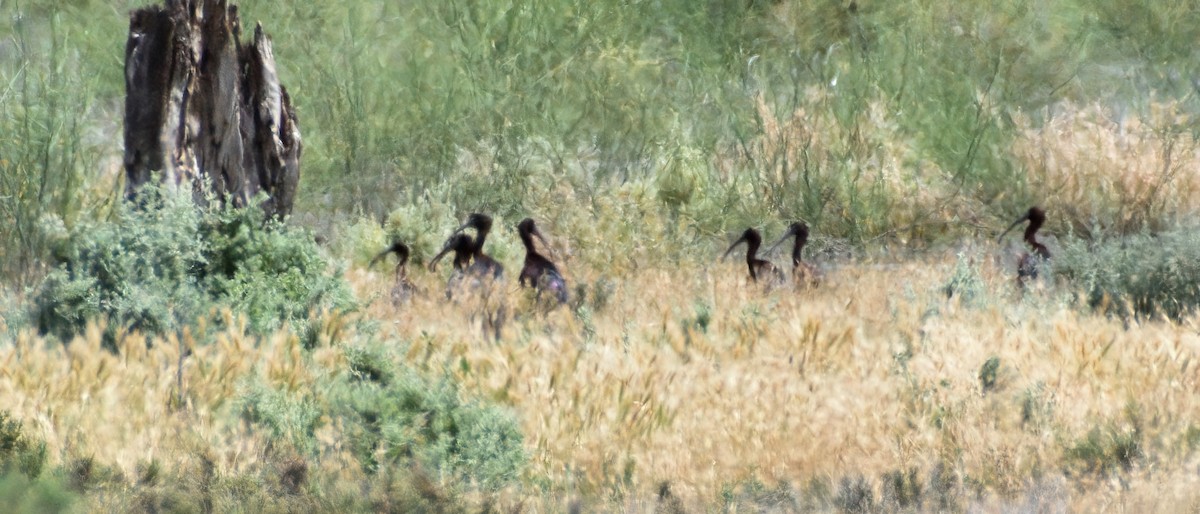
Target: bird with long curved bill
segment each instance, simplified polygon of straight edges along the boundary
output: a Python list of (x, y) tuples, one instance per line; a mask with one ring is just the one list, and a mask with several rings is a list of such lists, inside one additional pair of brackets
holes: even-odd
[(453, 269), (447, 282), (446, 299), (452, 299), (454, 293), (461, 285), (471, 260), (474, 243), (471, 237), (465, 234), (456, 234), (448, 238), (440, 251), (428, 264), (429, 270), (434, 271), (438, 262), (449, 253), (454, 252)]
[(462, 232), (471, 227), (476, 231), (476, 235), (466, 249), (471, 262), (464, 270), (464, 275), (473, 290), (478, 293), (482, 303), (479, 309), (472, 314), (472, 321), (477, 317), (481, 318), (483, 332), (496, 340), (500, 339), (502, 328), (506, 318), (507, 308), (502, 294), (493, 295), (492, 284), (504, 278), (504, 266), (482, 250), (493, 225), (493, 220), (490, 216), (480, 213), (472, 213), (462, 225), (455, 229), (452, 237), (468, 237)]
[(809, 228), (805, 222), (793, 222), (781, 237), (767, 252), (769, 254), (790, 237), (794, 237), (795, 239), (792, 251), (792, 278), (795, 285), (801, 288), (807, 288), (819, 285), (821, 277), (819, 271), (811, 264), (803, 261), (802, 256), (803, 250), (807, 243), (809, 236)]
[(534, 220), (530, 218), (526, 218), (517, 225), (518, 232), (526, 251), (524, 263), (519, 279), (520, 285), (524, 287), (534, 287), (537, 292), (536, 298), (540, 299), (543, 291), (548, 291), (561, 304), (567, 303), (569, 296), (566, 282), (556, 265), (547, 258), (537, 251), (533, 238), (536, 236), (544, 245), (549, 246), (544, 237), (536, 226)]
[(1010, 231), (1022, 223), (1028, 221), (1029, 223), (1024, 232), (1023, 239), (1029, 246), (1031, 251), (1024, 252), (1018, 261), (1018, 283), (1022, 285), (1026, 279), (1037, 279), (1039, 272), (1039, 268), (1051, 259), (1051, 254), (1047, 247), (1036, 239), (1037, 232), (1044, 224), (1046, 220), (1045, 210), (1035, 206), (1029, 208), (1026, 213), (1015, 221), (997, 238), (998, 243)]
[(783, 273), (774, 265), (768, 261), (757, 257), (757, 253), (762, 244), (762, 238), (759, 232), (753, 228), (747, 228), (737, 240), (733, 242), (721, 258), (726, 258), (735, 248), (744, 243), (747, 245), (746, 261), (751, 279), (756, 282), (766, 280), (768, 284), (782, 284), (784, 280)]
[(484, 244), (493, 224), (493, 220), (490, 216), (479, 213), (472, 213), (464, 223), (453, 232), (458, 234), (470, 227), (477, 231), (470, 250), (472, 262), (467, 270), (467, 274), (483, 278), (488, 276), (496, 280), (503, 278), (504, 268), (498, 261), (483, 252)]
[(392, 303), (398, 305), (406, 301), (416, 292), (416, 288), (407, 277), (406, 265), (409, 259), (411, 253), (409, 247), (402, 242), (397, 240), (390, 246), (372, 259), (367, 268), (373, 267), (377, 263), (393, 253), (397, 256), (398, 260), (395, 270), (395, 274), (394, 283), (391, 291)]

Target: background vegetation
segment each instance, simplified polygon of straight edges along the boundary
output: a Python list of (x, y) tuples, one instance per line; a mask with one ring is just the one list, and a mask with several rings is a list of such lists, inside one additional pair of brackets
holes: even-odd
[[(30, 509), (187, 510), (285, 501), (281, 510), (477, 509), (509, 504), (563, 511), (572, 502), (604, 509), (932, 510), (1063, 504), (1082, 509), (1194, 509), (1196, 347), (1194, 307), (1200, 302), (1194, 218), (1200, 198), (1197, 110), (1200, 10), (1190, 2), (880, 2), (638, 1), (384, 2), (242, 2), (243, 22), (264, 21), (300, 117), (306, 146), (299, 203), (287, 227), (259, 227), (252, 212), (187, 209), (167, 190), (162, 207), (137, 210), (119, 204), (126, 13), (144, 2), (0, 0), (0, 212), (1, 317), (0, 500)], [(529, 215), (543, 223), (577, 298), (570, 308), (536, 317), (518, 291), (501, 295), (516, 316), (497, 345), (481, 338), (475, 304), (441, 305), (439, 276), (412, 271), (427, 295), (399, 308), (386, 301), (390, 271), (362, 268), (394, 236), (410, 242), (419, 265), (470, 211), (498, 217), (488, 250), (512, 268), (522, 256), (511, 225)], [(813, 257), (833, 276), (819, 292), (758, 294), (728, 276), (740, 269), (711, 262), (736, 231), (755, 225), (772, 237), (798, 217), (813, 226)], [(982, 245), (1033, 203), (1048, 207), (1053, 279), (1022, 294), (1010, 290), (1015, 243)]]

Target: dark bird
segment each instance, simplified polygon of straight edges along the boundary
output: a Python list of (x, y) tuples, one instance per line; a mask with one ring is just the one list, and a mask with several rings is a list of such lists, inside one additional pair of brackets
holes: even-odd
[(803, 222), (793, 222), (782, 237), (772, 246), (768, 253), (772, 252), (789, 237), (796, 237), (792, 251), (793, 281), (799, 287), (814, 287), (820, 284), (820, 273), (814, 266), (802, 260), (802, 252), (808, 240), (809, 232), (808, 226)]
[(748, 228), (743, 233), (740, 238), (732, 244), (722, 257), (724, 260), (739, 244), (746, 243), (747, 247), (747, 253), (746, 260), (750, 276), (756, 282), (762, 277), (781, 284), (783, 280), (783, 273), (769, 261), (757, 258), (757, 254), (762, 242), (761, 234), (753, 228)]
[(488, 286), (492, 283), (503, 278), (504, 268), (498, 261), (482, 251), (493, 224), (493, 220), (490, 216), (479, 213), (472, 213), (464, 223), (454, 231), (454, 237), (469, 237), (461, 232), (468, 228), (474, 228), (477, 234), (467, 247), (471, 262), (464, 272), (474, 290), (479, 293), (482, 304), (480, 309), (472, 314), (472, 319), (480, 318), (484, 335), (490, 335), (498, 342), (506, 317), (507, 309), (503, 295), (492, 295), (492, 288)]
[(1051, 255), (1047, 247), (1036, 240), (1036, 233), (1043, 225), (1046, 218), (1044, 210), (1036, 206), (1030, 208), (1022, 217), (1018, 219), (998, 237), (998, 242), (1010, 231), (1023, 222), (1028, 221), (1029, 223), (1024, 233), (1023, 239), (1030, 247), (1032, 251), (1023, 253), (1018, 263), (1018, 282), (1023, 284), (1025, 279), (1037, 279), (1039, 266), (1050, 259)]
[(560, 303), (567, 303), (568, 297), (567, 284), (555, 264), (537, 251), (532, 236), (538, 237), (544, 245), (549, 246), (531, 218), (526, 218), (517, 225), (518, 232), (526, 250), (526, 255), (519, 279), (521, 286), (535, 287), (537, 291), (537, 297), (540, 298), (543, 290), (551, 292)]
[(452, 298), (455, 290), (460, 286), (470, 264), (474, 243), (471, 237), (465, 234), (456, 234), (448, 238), (442, 249), (430, 262), (428, 266), (431, 271), (435, 270), (437, 263), (450, 252), (454, 252), (453, 269), (447, 283), (446, 298)]
[(395, 253), (398, 259), (398, 262), (395, 269), (395, 275), (394, 284), (391, 293), (392, 299), (394, 304), (404, 303), (414, 293), (416, 289), (407, 276), (406, 267), (410, 254), (410, 250), (408, 246), (400, 241), (395, 241), (392, 245), (372, 259), (367, 267), (372, 267), (378, 262), (384, 259), (389, 253)]
[(489, 276), (497, 280), (502, 278), (504, 270), (502, 265), (493, 258), (483, 252), (483, 246), (492, 227), (493, 219), (488, 215), (477, 213), (472, 213), (464, 224), (457, 228), (454, 233), (458, 234), (467, 228), (475, 228), (476, 234), (470, 252), (473, 261), (467, 270), (468, 274), (482, 278)]

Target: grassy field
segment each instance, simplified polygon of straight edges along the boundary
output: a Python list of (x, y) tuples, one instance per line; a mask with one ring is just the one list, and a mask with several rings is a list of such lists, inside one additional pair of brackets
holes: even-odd
[[(1200, 239), (1193, 234), (1200, 198), (1197, 55), (1200, 12), (1191, 2), (995, 2), (988, 6), (933, 0), (886, 2), (492, 2), (243, 2), (244, 24), (260, 19), (274, 40), (282, 80), (296, 102), (305, 144), (300, 199), (287, 226), (258, 227), (251, 213), (193, 209), (168, 193), (156, 210), (121, 207), (122, 52), (131, 2), (0, 1), (0, 213), (0, 374), (0, 503), (28, 511), (459, 511), (780, 512), (1072, 511), (1193, 512), (1200, 508), (1200, 358)], [(717, 259), (739, 231), (754, 225), (772, 241), (795, 219), (807, 220), (814, 233), (807, 258), (827, 272), (819, 289), (765, 291), (746, 280), (742, 261)], [(498, 218), (486, 250), (508, 266), (509, 279), (488, 297), (444, 301), (447, 268), (423, 269), (450, 231), (476, 210)], [(523, 251), (512, 226), (527, 215), (538, 220), (573, 291), (570, 304), (547, 312), (514, 284)], [(1048, 278), (1023, 290), (1015, 286), (1018, 236), (997, 244), (995, 236), (1032, 204), (1049, 209), (1046, 238), (1055, 257)], [(414, 247), (409, 275), (422, 293), (400, 305), (391, 301), (392, 270), (366, 264), (395, 237)], [(485, 336), (480, 319), (502, 305), (509, 317), (497, 341)]]
[[(489, 494), (493, 506), (539, 512), (559, 512), (580, 501), (585, 510), (644, 511), (657, 509), (809, 511), (904, 510), (1033, 510), (1189, 512), (1200, 506), (1195, 469), (1200, 441), (1196, 319), (1134, 324), (1078, 313), (1053, 289), (1017, 293), (1006, 269), (949, 256), (922, 263), (838, 267), (819, 290), (763, 293), (737, 276), (738, 264), (640, 272), (616, 281), (607, 303), (584, 318), (562, 309), (543, 315), (524, 313), (493, 343), (470, 319), (478, 304), (444, 305), (436, 276), (417, 279), (430, 294), (397, 308), (388, 299), (388, 274), (357, 270), (347, 274), (361, 298), (374, 298), (363, 314), (383, 321), (367, 334), (329, 323), (311, 350), (287, 331), (256, 339), (236, 327), (216, 332), (205, 346), (183, 341), (192, 352), (182, 364), (183, 407), (178, 403), (178, 341), (127, 338), (117, 354), (102, 348), (95, 328), (66, 347), (25, 333), (1, 351), (0, 406), (45, 441), (52, 461), (86, 459), (105, 465), (80, 486), (92, 508), (123, 510), (169, 501), (172, 493), (197, 502), (208, 494), (219, 510), (270, 502), (293, 459), (307, 463), (309, 493), (270, 508), (380, 508), (394, 491), (354, 465), (347, 429), (327, 419), (316, 422), (310, 450), (298, 450), (249, 422), (241, 398), (257, 382), (307, 401), (320, 397), (355, 349), (371, 348), (429, 374), (450, 376), (463, 390), (508, 407), (519, 420), (528, 461), (519, 481)], [(211, 491), (189, 483), (202, 463), (217, 468)], [(140, 477), (153, 462), (162, 468), (160, 482), (147, 484)], [(948, 301), (943, 288), (954, 277), (967, 286)], [(528, 301), (525, 295), (505, 289), (505, 300), (516, 306)], [(587, 281), (595, 274), (572, 268), (572, 280)], [(353, 499), (361, 487), (371, 500)]]

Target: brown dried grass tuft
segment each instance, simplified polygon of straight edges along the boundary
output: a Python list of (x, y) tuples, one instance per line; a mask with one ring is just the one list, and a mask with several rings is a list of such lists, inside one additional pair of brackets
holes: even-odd
[(1045, 192), (1043, 203), (1057, 207), (1076, 229), (1089, 233), (1103, 228), (1126, 234), (1144, 228), (1158, 230), (1194, 216), (1200, 196), (1200, 145), (1190, 131), (1191, 121), (1176, 102), (1153, 103), (1146, 117), (1128, 115), (1094, 104), (1081, 106), (1066, 104), (1056, 106), (1052, 115), (1038, 125), (1027, 114), (1014, 117), (1020, 133), (1012, 152), (1028, 171), (1028, 179), (1033, 190)]

